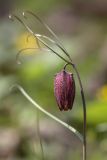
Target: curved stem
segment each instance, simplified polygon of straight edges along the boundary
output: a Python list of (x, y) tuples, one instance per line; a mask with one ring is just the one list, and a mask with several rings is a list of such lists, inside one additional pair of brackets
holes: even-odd
[(76, 65), (71, 63), (71, 64), (73, 67), (77, 75), (80, 87), (82, 100), (83, 108), (83, 160), (86, 160), (86, 150), (87, 152), (86, 143), (86, 120), (87, 122), (86, 118), (87, 120), (86, 115), (86, 104), (85, 99), (84, 92), (81, 80), (79, 73), (77, 69)]
[(80, 87), (82, 100), (83, 106), (83, 160), (86, 160), (86, 106), (84, 93), (82, 84), (80, 76), (78, 71), (76, 65), (71, 62), (72, 63), (66, 63), (64, 66), (64, 71), (68, 65), (70, 65), (74, 68), (75, 72), (76, 72)]
[(42, 112), (48, 116), (62, 125), (66, 128), (68, 129), (77, 136), (82, 143), (83, 143), (83, 138), (81, 134), (74, 128), (68, 124), (59, 119), (60, 118), (55, 117), (55, 116), (44, 109), (33, 100), (26, 92), (20, 85), (13, 85), (11, 88), (11, 89), (16, 88), (20, 91), (29, 102), (33, 104), (34, 107)]

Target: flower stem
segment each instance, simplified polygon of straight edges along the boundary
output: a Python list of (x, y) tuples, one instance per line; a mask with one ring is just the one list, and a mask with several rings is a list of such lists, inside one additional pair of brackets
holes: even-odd
[(86, 104), (85, 99), (84, 92), (81, 80), (79, 73), (77, 69), (76, 65), (71, 63), (71, 64), (73, 67), (77, 75), (80, 87), (82, 100), (83, 108), (83, 160), (86, 160), (86, 150), (87, 152), (86, 143), (86, 118), (87, 120), (86, 115)]
[(82, 100), (83, 106), (83, 160), (86, 160), (86, 106), (84, 93), (82, 84), (80, 76), (78, 71), (76, 65), (72, 63), (72, 60), (71, 63), (67, 63), (64, 65), (64, 69), (66, 69), (67, 66), (70, 65), (74, 68), (75, 72), (76, 72), (80, 87)]

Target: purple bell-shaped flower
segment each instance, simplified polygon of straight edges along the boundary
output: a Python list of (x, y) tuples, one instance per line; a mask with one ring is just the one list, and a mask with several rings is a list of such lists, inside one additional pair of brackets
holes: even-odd
[(75, 82), (73, 76), (73, 74), (69, 73), (64, 70), (62, 70), (62, 71), (56, 74), (54, 81), (54, 92), (56, 99), (58, 105), (60, 110), (62, 111), (62, 110), (66, 111), (70, 109), (72, 109), (75, 96)]

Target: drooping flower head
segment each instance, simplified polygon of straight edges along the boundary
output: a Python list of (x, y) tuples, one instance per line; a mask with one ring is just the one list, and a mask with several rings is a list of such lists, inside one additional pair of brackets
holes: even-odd
[(60, 110), (62, 111), (62, 110), (66, 111), (70, 109), (72, 109), (75, 96), (75, 82), (73, 76), (73, 74), (71, 73), (66, 72), (64, 68), (62, 71), (56, 74), (54, 81), (54, 92), (56, 99), (58, 105)]

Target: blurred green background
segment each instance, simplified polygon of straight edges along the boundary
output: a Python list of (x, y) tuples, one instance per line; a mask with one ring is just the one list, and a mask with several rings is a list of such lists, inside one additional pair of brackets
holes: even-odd
[[(79, 0), (31, 0), (15, 1), (17, 0), (0, 0), (0, 159), (6, 160), (9, 159), (16, 159), (43, 160), (41, 152), (40, 139), (41, 136), (45, 160), (82, 160), (82, 146), (79, 140), (71, 133), (66, 129), (49, 118), (42, 113), (39, 113), (40, 131), (40, 135), (38, 135), (38, 125), (37, 116), (38, 112), (36, 110), (23, 96), (18, 90), (13, 90), (11, 93), (9, 89), (13, 84), (19, 84), (28, 92), (31, 97), (45, 109), (64, 121), (67, 122), (78, 129), (82, 134), (82, 124), (83, 120), (82, 115), (82, 106), (79, 86), (78, 83), (77, 78), (74, 73), (74, 77), (76, 82), (76, 96), (74, 105), (72, 110), (67, 112), (60, 112), (56, 104), (53, 91), (53, 85), (54, 75), (58, 72), (60, 72), (65, 63), (58, 57), (52, 53), (47, 51), (27, 50), (20, 54), (19, 58), (21, 62), (21, 66), (16, 63), (16, 55), (20, 49), (30, 47), (37, 47), (37, 43), (31, 36), (27, 43), (26, 38), (29, 34), (23, 26), (19, 22), (15, 21), (13, 22), (8, 19), (9, 14), (14, 13), (22, 19), (22, 12), (25, 10), (29, 10), (39, 15), (56, 33), (76, 64), (80, 73), (84, 88), (87, 105), (87, 151), (88, 149), (87, 158), (89, 160), (107, 160), (107, 52), (107, 1), (105, 0), (100, 1), (98, 0), (89, 1)], [(28, 15), (27, 24), (29, 24), (34, 32), (50, 36), (49, 32), (38, 22), (32, 16)], [(56, 47), (49, 43), (50, 46), (64, 56), (62, 52)], [(74, 72), (71, 68), (67, 67), (69, 71)]]

